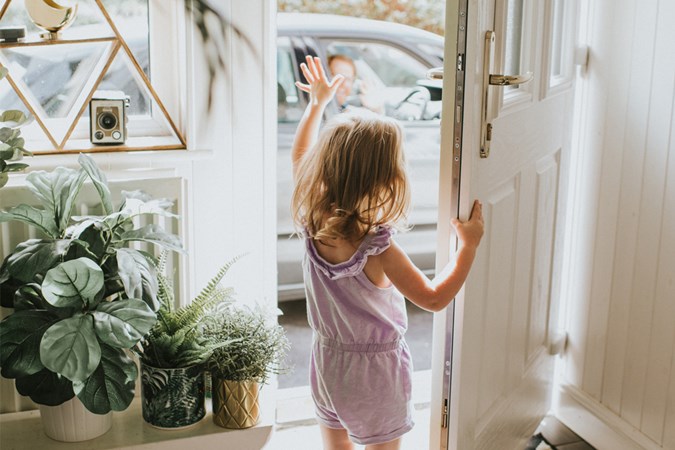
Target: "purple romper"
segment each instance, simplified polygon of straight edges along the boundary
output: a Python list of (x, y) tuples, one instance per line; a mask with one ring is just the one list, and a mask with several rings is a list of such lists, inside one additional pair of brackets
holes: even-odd
[(411, 392), (412, 360), (403, 336), (407, 328), (407, 317), (404, 298), (394, 287), (382, 288), (375, 286), (363, 272), (368, 256), (380, 254), (389, 247), (392, 230), (387, 227), (380, 227), (367, 236), (350, 260), (337, 264), (330, 264), (318, 254), (311, 238), (305, 236), (306, 250), (303, 265), (309, 323), (315, 333), (310, 363), (310, 383), (318, 420), (328, 428), (346, 429), (352, 441), (362, 445), (384, 443), (400, 437), (413, 427)]

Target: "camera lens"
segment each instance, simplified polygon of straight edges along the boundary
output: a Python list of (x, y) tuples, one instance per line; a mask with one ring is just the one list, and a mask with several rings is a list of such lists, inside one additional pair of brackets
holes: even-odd
[(112, 113), (108, 112), (104, 112), (98, 115), (98, 123), (101, 128), (108, 130), (113, 129), (117, 124), (117, 119)]

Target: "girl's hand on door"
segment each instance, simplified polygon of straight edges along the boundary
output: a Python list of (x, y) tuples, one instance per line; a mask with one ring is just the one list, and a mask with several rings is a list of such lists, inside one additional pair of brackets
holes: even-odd
[(482, 213), (482, 205), (479, 200), (475, 200), (472, 209), (470, 217), (468, 221), (462, 222), (455, 218), (452, 219), (452, 224), (456, 231), (461, 244), (466, 247), (477, 248), (484, 233), (484, 223)]

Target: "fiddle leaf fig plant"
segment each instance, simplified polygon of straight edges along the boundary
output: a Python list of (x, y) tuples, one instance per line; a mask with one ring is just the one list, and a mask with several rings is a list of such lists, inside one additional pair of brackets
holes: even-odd
[[(42, 236), (19, 244), (0, 267), (0, 288), (9, 286), (15, 311), (0, 323), (0, 372), (4, 377), (16, 379), (17, 390), (39, 404), (56, 406), (77, 395), (87, 409), (98, 414), (127, 409), (134, 396), (137, 366), (126, 354), (155, 326), (159, 306), (156, 261), (150, 254), (128, 247), (129, 242), (140, 241), (154, 244), (170, 250), (183, 252), (179, 238), (156, 226), (136, 227), (134, 217), (147, 214), (177, 217), (168, 210), (172, 202), (165, 200), (154, 200), (139, 191), (123, 192), (124, 200), (118, 209), (114, 210), (111, 194), (105, 177), (88, 155), (79, 155), (80, 170), (60, 167), (50, 172), (33, 172), (27, 176), (26, 183), (43, 208), (23, 204), (0, 212), (0, 222), (20, 221), (35, 227)], [(92, 182), (100, 198), (101, 216), (74, 217), (72, 213), (78, 193), (87, 179)]]
[[(24, 149), (25, 141), (21, 136), (20, 128), (30, 123), (32, 119), (26, 116), (22, 111), (14, 110), (8, 110), (0, 113), (0, 189), (8, 182), (8, 173), (23, 170), (28, 167), (28, 164), (18, 162), (25, 156), (32, 156), (32, 153)], [(0, 65), (0, 81), (7, 75), (8, 71), (6, 67)]]

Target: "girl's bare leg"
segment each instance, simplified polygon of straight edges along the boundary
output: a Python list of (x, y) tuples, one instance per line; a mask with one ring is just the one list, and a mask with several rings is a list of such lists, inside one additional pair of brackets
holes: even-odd
[[(319, 424), (323, 441), (323, 446), (324, 450), (353, 450), (354, 448), (353, 443), (349, 440), (347, 432), (345, 429), (334, 429), (327, 427), (322, 424)], [(392, 447), (393, 450), (396, 447)]]
[(401, 438), (384, 443), (369, 445), (365, 446), (365, 450), (399, 450), (401, 443)]

